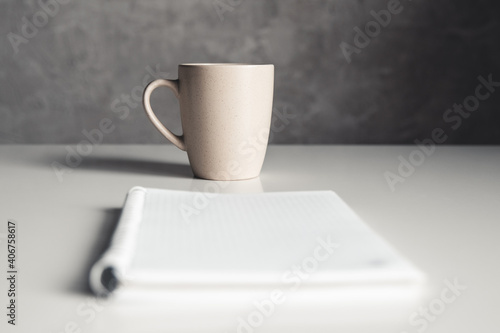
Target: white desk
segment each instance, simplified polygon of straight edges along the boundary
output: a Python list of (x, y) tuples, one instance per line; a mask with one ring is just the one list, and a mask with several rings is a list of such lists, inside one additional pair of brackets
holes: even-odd
[[(18, 222), (18, 324), (15, 329), (6, 324), (7, 281), (3, 277), (0, 283), (1, 331), (24, 332), (166, 332), (171, 331), (236, 332), (236, 317), (246, 315), (236, 308), (225, 312), (202, 312), (203, 305), (215, 309), (224, 297), (211, 295), (211, 290), (177, 290), (184, 304), (173, 304), (151, 311), (139, 306), (118, 304), (112, 300), (104, 304), (91, 305), (94, 299), (87, 289), (88, 269), (103, 247), (116, 221), (127, 190), (136, 185), (183, 190), (203, 190), (207, 182), (199, 179), (193, 179), (184, 153), (171, 146), (97, 146), (73, 172), (65, 174), (61, 183), (50, 165), (54, 160), (65, 164), (66, 151), (64, 146), (0, 146), (0, 232), (5, 236), (8, 218)], [(443, 280), (456, 278), (468, 288), (429, 323), (426, 332), (494, 332), (500, 327), (500, 261), (500, 147), (443, 147), (427, 158), (404, 183), (398, 183), (393, 193), (383, 175), (385, 171), (397, 172), (399, 154), (407, 159), (415, 146), (271, 146), (268, 152), (260, 180), (232, 183), (226, 191), (334, 190), (371, 226), (428, 275), (429, 282), (420, 304), (428, 307), (446, 286)], [(359, 304), (359, 309), (343, 309), (337, 305), (329, 305), (328, 298), (316, 312), (308, 314), (285, 306), (264, 322), (255, 332), (301, 331), (318, 332), (417, 332), (417, 327), (408, 323), (411, 313), (418, 310), (418, 306), (396, 310), (380, 308), (377, 304)], [(0, 246), (0, 268), (4, 277), (7, 270), (6, 242), (4, 237)], [(250, 299), (260, 299), (259, 291), (253, 291)], [(307, 297), (298, 293), (295, 298)]]

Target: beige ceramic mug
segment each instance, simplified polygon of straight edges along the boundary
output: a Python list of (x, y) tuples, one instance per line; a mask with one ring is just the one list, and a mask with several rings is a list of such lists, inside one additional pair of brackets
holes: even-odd
[[(190, 164), (195, 176), (206, 179), (217, 180), (240, 180), (254, 178), (260, 174), (267, 147), (271, 120), (274, 84), (274, 65), (234, 64), (180, 64), (178, 70), (178, 80), (159, 79), (152, 82), (146, 87), (143, 97), (143, 104), (146, 112), (155, 127), (169, 140), (180, 149), (187, 152)], [(171, 89), (179, 101), (183, 134), (179, 136), (174, 134), (163, 125), (154, 113), (150, 104), (150, 96), (155, 89), (164, 85)]]

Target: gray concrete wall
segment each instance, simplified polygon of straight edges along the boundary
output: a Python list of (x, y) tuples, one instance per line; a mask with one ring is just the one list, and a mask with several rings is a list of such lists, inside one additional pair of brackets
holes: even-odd
[[(435, 128), (442, 128), (447, 137), (446, 143), (500, 143), (499, 119), (500, 91), (491, 93), (480, 102), (477, 111), (446, 114), (448, 108), (474, 94), (480, 75), (500, 82), (500, 5), (493, 1), (443, 0), (401, 0), (400, 7), (394, 7), (390, 22), (378, 32), (375, 23), (368, 24), (372, 35), (369, 41), (358, 40), (358, 46), (347, 60), (340, 45), (355, 47), (356, 27), (364, 30), (366, 23), (375, 20), (369, 12), (387, 9), (389, 0), (145, 0), (59, 0), (61, 4), (43, 9), (43, 5), (56, 0), (0, 0), (0, 143), (76, 143), (84, 138), (81, 130), (98, 128), (102, 118), (109, 118), (116, 128), (104, 137), (104, 143), (162, 143), (167, 141), (151, 126), (135, 97), (155, 71), (160, 77), (175, 78), (179, 62), (235, 62), (274, 63), (276, 67), (275, 113), (292, 113), (293, 118), (271, 136), (274, 143), (411, 143), (416, 139), (430, 138)], [(154, 94), (153, 103), (171, 129), (181, 132), (177, 101), (167, 90)], [(470, 108), (475, 110), (474, 99), (469, 98)]]

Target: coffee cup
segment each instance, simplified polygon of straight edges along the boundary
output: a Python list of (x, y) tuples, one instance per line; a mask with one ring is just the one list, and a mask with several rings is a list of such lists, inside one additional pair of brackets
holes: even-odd
[[(214, 63), (200, 64), (179, 64), (177, 80), (158, 79), (148, 84), (143, 95), (143, 104), (147, 115), (159, 132), (180, 149), (186, 151), (194, 175), (201, 178), (213, 180), (237, 180), (250, 179), (259, 176), (263, 163), (267, 147), (271, 122), (274, 84), (274, 65), (261, 65), (224, 63), (218, 64)], [(179, 101), (183, 135), (175, 135), (163, 125), (153, 111), (150, 102), (151, 93), (157, 88), (164, 86), (170, 88)]]

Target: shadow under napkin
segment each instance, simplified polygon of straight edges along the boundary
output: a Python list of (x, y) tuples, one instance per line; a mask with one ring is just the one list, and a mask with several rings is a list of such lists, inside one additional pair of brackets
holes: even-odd
[(113, 234), (118, 224), (122, 209), (118, 208), (108, 209), (103, 210), (103, 218), (100, 229), (96, 233), (96, 237), (92, 239), (88, 246), (89, 252), (87, 256), (88, 259), (82, 269), (79, 280), (75, 281), (71, 288), (71, 291), (79, 293), (92, 294), (92, 292), (89, 283), (89, 273), (95, 262), (99, 259), (109, 246)]

